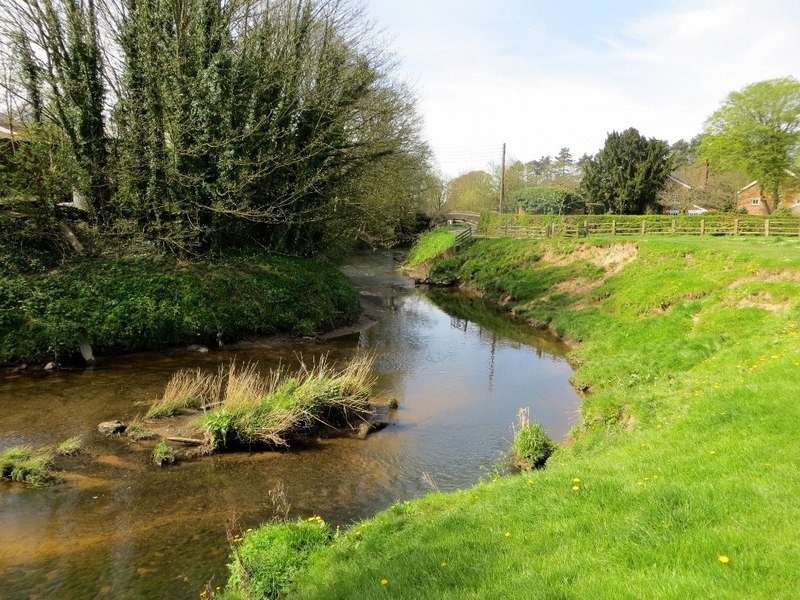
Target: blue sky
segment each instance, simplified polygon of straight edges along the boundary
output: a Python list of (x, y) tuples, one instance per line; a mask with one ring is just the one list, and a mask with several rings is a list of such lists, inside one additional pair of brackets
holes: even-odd
[(384, 31), (401, 63), (400, 74), (417, 89), (426, 135), (445, 175), (452, 176), (499, 161), (501, 143), (507, 142), (509, 155), (526, 161), (570, 147), (574, 157), (599, 151), (608, 132), (634, 126), (644, 135), (673, 141), (692, 138), (728, 93), (756, 81), (789, 75), (800, 78), (800, 2), (793, 0), (704, 0), (583, 2), (575, 0), (365, 0), (367, 12)]

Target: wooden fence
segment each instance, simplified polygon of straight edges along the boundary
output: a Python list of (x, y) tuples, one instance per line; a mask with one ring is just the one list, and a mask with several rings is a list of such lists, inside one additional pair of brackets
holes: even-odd
[(543, 215), (510, 215), (486, 214), (481, 217), (476, 234), (491, 237), (536, 238), (559, 237), (614, 236), (669, 235), (756, 236), (781, 236), (800, 237), (800, 218), (768, 218), (753, 216), (716, 215), (675, 217), (656, 215), (641, 216), (573, 215), (560, 217)]

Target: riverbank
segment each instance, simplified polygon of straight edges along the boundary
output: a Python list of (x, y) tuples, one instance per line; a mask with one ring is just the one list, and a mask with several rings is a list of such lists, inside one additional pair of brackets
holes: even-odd
[[(791, 598), (800, 514), (795, 501), (800, 485), (800, 458), (796, 445), (800, 408), (794, 400), (800, 379), (797, 333), (800, 316), (800, 247), (795, 241), (679, 238), (642, 238), (623, 244), (610, 240), (540, 242), (484, 239), (433, 266), (432, 276), (451, 276), (529, 322), (550, 326), (564, 338), (580, 344), (571, 356), (578, 366), (572, 383), (589, 394), (581, 406), (581, 424), (573, 431), (572, 442), (553, 456), (544, 470), (497, 478), (456, 494), (432, 494), (418, 501), (400, 503), (314, 550), (282, 592), (285, 597), (310, 598), (493, 598), (672, 598), (676, 597)], [(269, 562), (245, 536), (239, 551), (257, 564)], [(239, 597), (233, 588), (224, 597)]]
[(10, 273), (0, 277), (0, 364), (60, 362), (80, 358), (79, 346), (82, 342), (90, 346), (95, 356), (126, 353), (191, 344), (213, 347), (278, 333), (309, 336), (352, 324), (358, 317), (360, 310), (358, 291), (332, 264), (314, 260), (272, 255), (199, 262), (189, 262), (168, 258), (146, 258), (86, 259), (49, 272), (26, 275)]

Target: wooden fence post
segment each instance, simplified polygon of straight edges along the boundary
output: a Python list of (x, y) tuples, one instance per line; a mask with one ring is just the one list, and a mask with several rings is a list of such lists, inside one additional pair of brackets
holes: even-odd
[(671, 219), (671, 234), (675, 234), (676, 230), (676, 224), (675, 219)]
[(765, 237), (769, 237), (770, 235), (770, 221), (769, 219), (765, 219), (765, 233), (764, 231)]
[(614, 219), (612, 219), (611, 228), (611, 235), (614, 236), (616, 235), (616, 220)]
[(646, 230), (646, 224), (645, 220), (642, 220), (641, 225), (641, 234), (644, 235)]
[(700, 234), (702, 237), (705, 233), (705, 223), (704, 219), (701, 219), (700, 224)]
[(738, 236), (739, 230), (739, 219), (737, 218), (735, 219), (734, 220), (734, 225), (733, 234), (734, 236)]

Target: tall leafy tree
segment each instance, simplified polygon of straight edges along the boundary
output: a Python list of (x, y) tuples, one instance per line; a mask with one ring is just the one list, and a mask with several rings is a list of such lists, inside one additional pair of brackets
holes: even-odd
[(584, 174), (581, 185), (581, 189), (585, 196), (607, 213), (620, 214), (642, 214), (654, 204), (658, 193), (672, 169), (669, 145), (664, 141), (642, 136), (635, 128), (629, 128), (621, 133), (613, 132), (608, 135), (604, 147), (593, 157), (583, 163)]
[(800, 83), (793, 76), (754, 83), (738, 91), (730, 93), (719, 109), (712, 114), (706, 122), (700, 147), (701, 156), (708, 159), (713, 165), (740, 170), (761, 182), (762, 189), (774, 195), (776, 209), (780, 201), (780, 189), (785, 170), (794, 166), (800, 153)]
[(479, 212), (497, 210), (499, 203), (496, 179), (490, 173), (480, 170), (475, 170), (461, 175), (451, 180), (449, 186), (449, 192), (446, 206), (448, 211)]
[(86, 198), (92, 215), (99, 221), (108, 221), (112, 189), (109, 179), (109, 151), (104, 112), (106, 91), (103, 79), (104, 68), (98, 26), (98, 16), (95, 0), (4, 0), (0, 5), (7, 15), (3, 22), (5, 42), (12, 41), (34, 123), (40, 123), (44, 120), (54, 123), (64, 131), (80, 171), (77, 186)]

